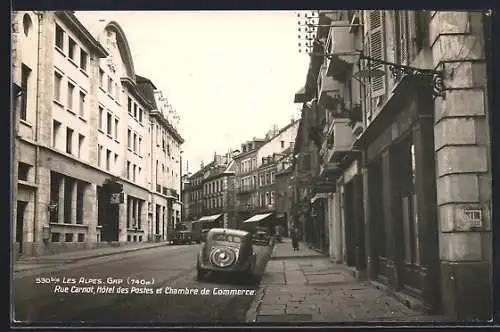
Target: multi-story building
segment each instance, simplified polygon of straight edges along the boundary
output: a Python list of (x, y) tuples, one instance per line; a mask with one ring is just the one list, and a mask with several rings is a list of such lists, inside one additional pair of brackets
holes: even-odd
[(203, 170), (204, 166), (202, 163), (200, 169), (188, 177), (186, 186), (184, 189), (184, 194), (190, 196), (189, 203), (187, 210), (186, 220), (196, 220), (200, 219), (203, 215)]
[[(329, 56), (312, 58), (305, 89), (298, 96), (303, 100), (314, 99), (316, 121), (310, 126), (319, 134), (310, 136), (318, 149), (312, 152), (321, 159), (321, 168), (311, 189), (322, 206), (309, 204), (313, 212), (323, 211), (330, 227), (330, 253), (333, 259), (353, 267), (361, 275), (382, 282), (391, 291), (405, 293), (418, 299), (431, 311), (441, 311), (453, 318), (463, 320), (490, 319), (492, 311), (491, 238), (491, 153), (489, 103), (491, 82), (488, 76), (489, 14), (484, 12), (400, 11), (361, 10), (357, 11), (337, 11), (321, 14), (320, 22), (334, 27), (318, 29), (316, 51)], [(302, 147), (306, 145), (307, 137), (303, 137)]]
[(172, 124), (173, 117), (168, 114), (173, 112), (171, 107), (153, 83), (147, 78), (136, 75), (137, 84), (139, 88), (153, 106), (149, 114), (148, 135), (149, 152), (147, 157), (149, 174), (149, 189), (151, 193), (148, 223), (150, 237), (159, 240), (165, 240), (168, 232), (180, 221), (180, 175), (181, 171), (180, 146), (184, 141)]
[(53, 12), (13, 12), (13, 78), (23, 90), (22, 97), (14, 100), (18, 104), (16, 111), (13, 174), (17, 180), (13, 189), (14, 213), (14, 240), (16, 252), (29, 255), (107, 245), (108, 242), (146, 241), (149, 235), (147, 224), (150, 199), (150, 179), (149, 114), (156, 107), (139, 89), (128, 44), (123, 31), (117, 23), (100, 21), (88, 26), (89, 31), (70, 10)]
[(235, 164), (232, 158), (233, 154), (231, 151), (225, 155), (221, 155), (215, 154), (213, 160), (205, 166), (202, 162), (200, 170), (188, 178), (188, 184), (184, 190), (184, 195), (189, 197), (189, 212), (186, 217), (189, 220), (201, 220), (220, 221), (220, 226), (226, 228), (234, 228), (235, 216)]
[(234, 212), (234, 180), (235, 174), (233, 169), (234, 163), (229, 153), (223, 156), (219, 155), (214, 155), (214, 160), (204, 168), (203, 184), (204, 200), (204, 216), (217, 216), (217, 218), (221, 218), (221, 223), (224, 228), (233, 228), (233, 224), (235, 219)]
[(236, 173), (236, 204), (237, 214), (235, 227), (239, 227), (240, 223), (254, 214), (254, 210), (259, 206), (258, 185), (258, 176), (257, 172), (258, 168), (258, 162), (257, 155), (260, 147), (265, 144), (266, 140), (254, 138), (253, 140), (246, 142), (241, 145), (241, 151), (234, 157)]
[(293, 220), (291, 215), (292, 209), (292, 201), (293, 187), (291, 183), (292, 170), (293, 148), (289, 148), (282, 152), (280, 157), (276, 160), (275, 177), (275, 212), (278, 223), (284, 227), (285, 235), (291, 229)]

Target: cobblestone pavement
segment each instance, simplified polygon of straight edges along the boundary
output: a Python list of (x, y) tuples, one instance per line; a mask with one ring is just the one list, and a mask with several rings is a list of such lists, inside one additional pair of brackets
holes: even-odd
[(289, 256), (285, 255), (288, 248), (292, 247), (286, 243), (281, 243), (276, 245), (274, 252), (274, 259), (269, 262), (260, 285), (259, 291), (247, 315), (247, 322), (287, 322), (292, 321), (315, 322), (341, 322), (424, 321), (428, 322), (445, 320), (443, 317), (425, 315), (421, 312), (411, 310), (393, 297), (377, 288), (368, 282), (358, 282), (343, 266), (334, 264), (326, 257), (310, 249), (303, 250), (302, 257), (296, 257), (300, 254), (290, 249)]

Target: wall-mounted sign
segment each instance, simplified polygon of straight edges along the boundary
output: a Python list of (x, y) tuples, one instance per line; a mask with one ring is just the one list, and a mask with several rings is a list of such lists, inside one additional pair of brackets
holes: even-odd
[(482, 226), (482, 210), (480, 209), (464, 209), (463, 214), (464, 212), (464, 219), (467, 224), (472, 228), (481, 228)]
[(111, 193), (110, 196), (110, 204), (119, 204), (124, 203), (124, 193)]

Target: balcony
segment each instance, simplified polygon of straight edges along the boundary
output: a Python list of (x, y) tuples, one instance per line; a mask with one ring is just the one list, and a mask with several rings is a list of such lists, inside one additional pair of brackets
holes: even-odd
[(322, 70), (327, 67), (322, 67), (322, 69), (320, 72), (320, 87), (318, 95), (319, 95), (318, 103), (324, 107), (330, 109), (336, 105), (332, 105), (332, 101), (336, 100), (340, 94), (340, 91), (344, 90), (343, 84), (330, 77), (326, 75), (326, 70)]
[(327, 75), (341, 82), (345, 82), (347, 78), (347, 73), (352, 67), (356, 60), (356, 47), (354, 39), (354, 35), (350, 33), (351, 28), (348, 26), (351, 22), (347, 20), (338, 20), (330, 22), (333, 24), (346, 25), (342, 27), (335, 27), (330, 29), (330, 38), (332, 43), (331, 52), (336, 55), (331, 56), (331, 58), (327, 60)]
[(351, 109), (349, 113), (349, 124), (352, 130), (352, 132), (353, 136), (358, 137), (364, 130), (363, 124), (362, 109), (360, 104), (356, 104), (351, 107)]
[(345, 154), (349, 152), (351, 148), (353, 141), (352, 129), (350, 125), (350, 118), (335, 118), (332, 122), (329, 133), (326, 142), (327, 147), (326, 158), (323, 159), (327, 162), (337, 162), (341, 160)]
[(167, 199), (173, 199), (177, 200), (179, 199), (179, 195), (175, 189), (171, 188), (163, 187), (163, 193), (166, 197), (167, 195)]

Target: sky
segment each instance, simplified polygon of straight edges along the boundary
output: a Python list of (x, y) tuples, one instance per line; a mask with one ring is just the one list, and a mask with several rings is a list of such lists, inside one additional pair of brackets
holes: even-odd
[(214, 153), (225, 154), (230, 149), (238, 149), (242, 143), (255, 137), (262, 137), (275, 124), (282, 127), (289, 123), (292, 117), (299, 119), (298, 105), (293, 103), (294, 95), (305, 83), (309, 58), (298, 51), (298, 27), (296, 11), (198, 11), (188, 12), (100, 11), (96, 12), (76, 12), (83, 22), (87, 18), (115, 20), (122, 28), (129, 43), (136, 74), (150, 78), (157, 88), (161, 90), (180, 116), (179, 132), (185, 140), (183, 147), (183, 173), (197, 171), (202, 161), (206, 164), (212, 160)]

